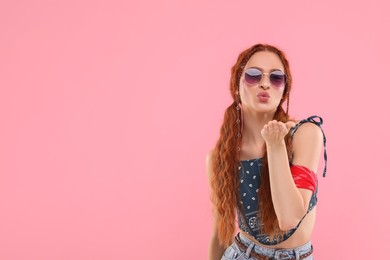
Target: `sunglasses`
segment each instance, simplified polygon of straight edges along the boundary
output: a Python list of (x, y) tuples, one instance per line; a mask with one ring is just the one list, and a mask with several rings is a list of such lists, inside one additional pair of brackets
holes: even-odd
[(259, 84), (265, 74), (269, 74), (269, 78), (271, 85), (277, 88), (279, 88), (284, 87), (287, 80), (285, 73), (279, 70), (273, 71), (270, 73), (265, 73), (260, 70), (261, 69), (255, 68), (249, 68), (245, 71), (244, 78), (244, 79), (247, 85), (252, 86)]

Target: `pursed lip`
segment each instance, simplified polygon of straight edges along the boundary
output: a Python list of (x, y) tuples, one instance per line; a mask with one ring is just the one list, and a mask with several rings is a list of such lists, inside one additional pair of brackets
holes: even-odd
[(270, 95), (266, 92), (260, 92), (255, 96), (260, 97), (268, 97), (269, 99)]

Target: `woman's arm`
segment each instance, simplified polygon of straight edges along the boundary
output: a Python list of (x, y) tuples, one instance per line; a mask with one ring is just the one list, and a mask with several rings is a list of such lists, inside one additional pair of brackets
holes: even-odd
[[(218, 224), (218, 215), (216, 210), (213, 210), (214, 214), (213, 218), (212, 231), (211, 237), (210, 239), (209, 246), (208, 259), (211, 260), (220, 260), (225, 250), (225, 248), (219, 244), (218, 233), (217, 222)], [(212, 166), (212, 159), (211, 161), (213, 151), (211, 151), (207, 154), (206, 161), (206, 166), (208, 178), (210, 183), (211, 177), (213, 173)], [(211, 185), (210, 184), (210, 189), (211, 189)]]
[(217, 230), (217, 216), (214, 216), (213, 223), (212, 232), (209, 244), (208, 259), (211, 260), (220, 260), (222, 257), (226, 248), (220, 245), (219, 242)]
[[(266, 142), (272, 201), (278, 219), (279, 225), (282, 230), (288, 230), (295, 227), (306, 213), (312, 193), (310, 190), (297, 188), (292, 177), (286, 148), (284, 138), (290, 128), (294, 124), (287, 124), (273, 120), (263, 127), (262, 134)], [(300, 126), (294, 136), (292, 147), (294, 155), (294, 164), (305, 166), (316, 173), (322, 147), (322, 133), (318, 126), (308, 123)]]

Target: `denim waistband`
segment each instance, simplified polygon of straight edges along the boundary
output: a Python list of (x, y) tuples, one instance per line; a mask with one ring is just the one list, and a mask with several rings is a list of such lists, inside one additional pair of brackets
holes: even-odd
[(309, 241), (303, 245), (295, 248), (287, 249), (274, 249), (265, 247), (256, 243), (255, 243), (245, 236), (240, 233), (237, 234), (237, 235), (242, 243), (255, 252), (277, 259), (288, 259), (292, 257), (299, 259), (299, 256), (310, 251), (312, 246), (312, 245), (311, 241)]

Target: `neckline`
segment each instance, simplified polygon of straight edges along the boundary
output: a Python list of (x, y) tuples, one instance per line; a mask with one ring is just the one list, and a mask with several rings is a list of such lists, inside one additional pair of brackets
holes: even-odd
[(240, 162), (248, 162), (252, 161), (261, 160), (264, 158), (260, 157), (259, 158), (255, 158), (251, 159), (240, 160)]

